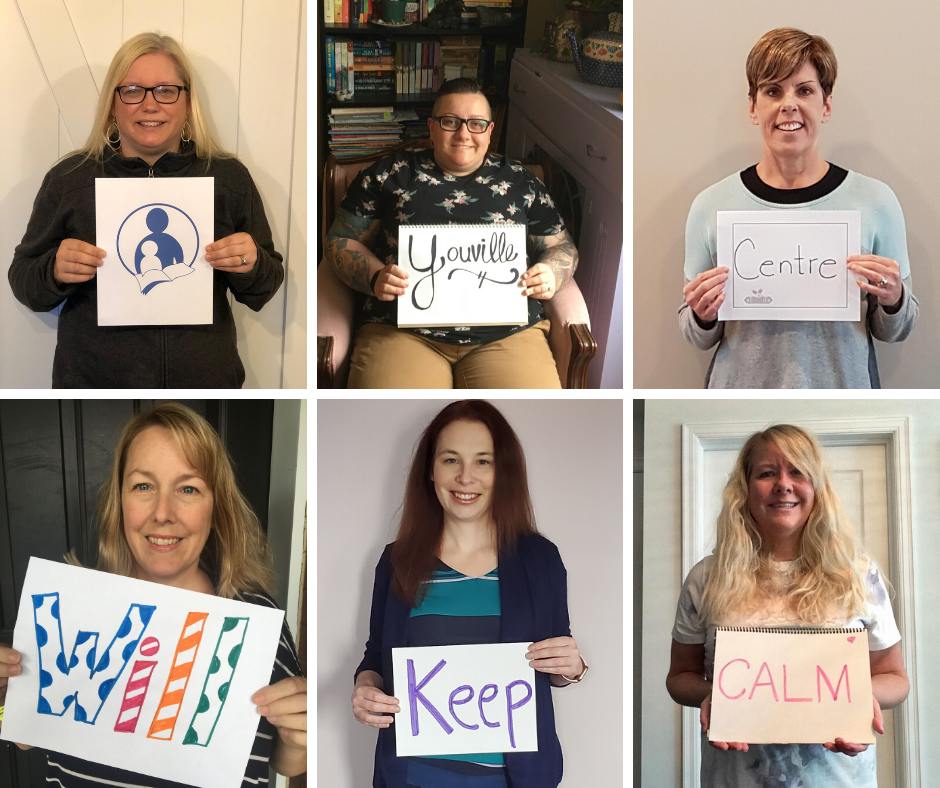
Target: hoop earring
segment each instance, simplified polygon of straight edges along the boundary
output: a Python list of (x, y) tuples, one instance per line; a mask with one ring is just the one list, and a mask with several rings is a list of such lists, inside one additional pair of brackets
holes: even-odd
[[(180, 132), (181, 141), (184, 143), (190, 143), (192, 140), (192, 128), (188, 120), (187, 120)], [(187, 126), (190, 126), (189, 133), (188, 131), (189, 136), (187, 136), (185, 131)]]
[(114, 118), (112, 118), (111, 123), (106, 132), (106, 140), (107, 144), (113, 151), (118, 152), (120, 149), (121, 138), (119, 129)]

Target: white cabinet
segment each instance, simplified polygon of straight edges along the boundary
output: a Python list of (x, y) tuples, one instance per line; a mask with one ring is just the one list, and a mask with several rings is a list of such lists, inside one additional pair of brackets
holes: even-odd
[(553, 62), (524, 50), (517, 50), (513, 58), (510, 82), (507, 136), (507, 154), (512, 158), (524, 160), (536, 145), (544, 151), (576, 181), (581, 202), (581, 226), (578, 239), (579, 263), (575, 277), (584, 295), (591, 318), (591, 330), (598, 344), (598, 354), (589, 371), (589, 385), (593, 387), (623, 388), (623, 309), (622, 286), (623, 198), (623, 114), (619, 104), (619, 91), (583, 82), (572, 65)]

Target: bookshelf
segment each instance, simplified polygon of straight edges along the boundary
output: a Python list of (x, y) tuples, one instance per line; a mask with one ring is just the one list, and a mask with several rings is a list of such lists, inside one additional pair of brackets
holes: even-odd
[[(523, 46), (527, 13), (526, 0), (515, 0), (513, 21), (505, 26), (479, 25), (440, 30), (418, 23), (402, 28), (389, 28), (371, 23), (350, 22), (346, 24), (326, 23), (324, 17), (324, 2), (318, 2), (317, 93), (317, 132), (318, 190), (322, 191), (323, 166), (329, 153), (329, 119), (331, 110), (342, 107), (357, 108), (391, 107), (395, 110), (413, 110), (422, 118), (427, 116), (433, 103), (434, 91), (412, 94), (394, 93), (390, 91), (365, 95), (354, 93), (351, 98), (341, 100), (327, 90), (326, 59), (326, 40), (347, 39), (353, 41), (376, 40), (390, 42), (395, 50), (404, 45), (432, 41), (443, 43), (464, 36), (478, 36), (480, 40), (480, 65), (477, 76), (493, 107), (495, 119), (501, 118), (508, 104), (510, 67), (515, 48)], [(504, 124), (496, 123), (492, 146), (493, 150), (503, 151)], [(318, 260), (322, 257), (322, 242), (318, 234), (317, 241)], [(504, 63), (496, 63), (497, 49), (504, 53)]]
[[(507, 105), (510, 64), (514, 49), (523, 45), (525, 27), (526, 7), (518, 4), (510, 9), (513, 15), (510, 23), (499, 26), (476, 24), (449, 29), (434, 29), (419, 21), (406, 27), (390, 28), (369, 22), (331, 23), (324, 22), (324, 5), (320, 3), (318, 63), (320, 105), (319, 130), (319, 150), (324, 154), (329, 151), (328, 120), (332, 109), (339, 108), (392, 107), (396, 110), (411, 110), (416, 112), (422, 125), (430, 109), (438, 85), (445, 79), (444, 68), (449, 52), (462, 45), (466, 48), (471, 41), (479, 64), (474, 76), (480, 83), (494, 108)], [(333, 52), (332, 61), (328, 49), (341, 42), (348, 42), (350, 53), (354, 47), (368, 51), (368, 42), (381, 42), (392, 50), (395, 89), (375, 90), (376, 79), (365, 78), (373, 84), (364, 91), (355, 84), (360, 75), (354, 70), (352, 95), (334, 89), (337, 78), (348, 80), (348, 75), (340, 77), (336, 68), (338, 53)], [(398, 77), (402, 65), (413, 64), (416, 49), (419, 69), (424, 65), (428, 75), (423, 89), (410, 91), (401, 87)], [(472, 66), (465, 67), (463, 75), (468, 77)]]

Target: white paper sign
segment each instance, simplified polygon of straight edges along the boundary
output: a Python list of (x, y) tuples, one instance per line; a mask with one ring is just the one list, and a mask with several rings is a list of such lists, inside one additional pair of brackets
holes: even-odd
[(860, 211), (812, 211), (781, 210), (777, 211), (718, 211), (718, 265), (729, 267), (724, 301), (718, 312), (718, 320), (781, 320), (856, 321), (860, 319), (860, 291), (846, 265), (847, 257), (860, 253)]
[(200, 178), (96, 178), (96, 244), (108, 253), (97, 273), (98, 326), (209, 324), (213, 322), (213, 270), (205, 259), (205, 246), (214, 240), (214, 177)]
[(528, 322), (528, 304), (517, 282), (526, 269), (526, 226), (519, 224), (481, 224), (474, 225), (399, 225), (398, 265), (409, 274), (408, 289), (398, 300), (398, 326), (403, 327), (523, 325)]
[(22, 654), (22, 675), (9, 680), (0, 738), (36, 746), (125, 769), (186, 784), (216, 788), (240, 787), (260, 718), (249, 696), (269, 683), (283, 619), (283, 611), (39, 559), (30, 558), (13, 637), (13, 647)]
[(395, 720), (397, 756), (537, 751), (536, 703), (534, 671), (525, 658), (529, 643), (397, 648), (392, 650), (395, 693), (402, 707)]
[(873, 707), (867, 632), (863, 629), (806, 632), (732, 631), (718, 629), (716, 641), (709, 740), (755, 743), (825, 743), (840, 737), (852, 743), (874, 743), (872, 727)]

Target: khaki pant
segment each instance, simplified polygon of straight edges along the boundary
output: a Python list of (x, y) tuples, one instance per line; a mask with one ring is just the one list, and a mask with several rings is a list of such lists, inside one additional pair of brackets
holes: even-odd
[(436, 341), (389, 325), (368, 323), (363, 325), (356, 335), (350, 366), (348, 388), (561, 388), (560, 381), (547, 339), (549, 321), (543, 320), (504, 339), (483, 344), (459, 345)]

